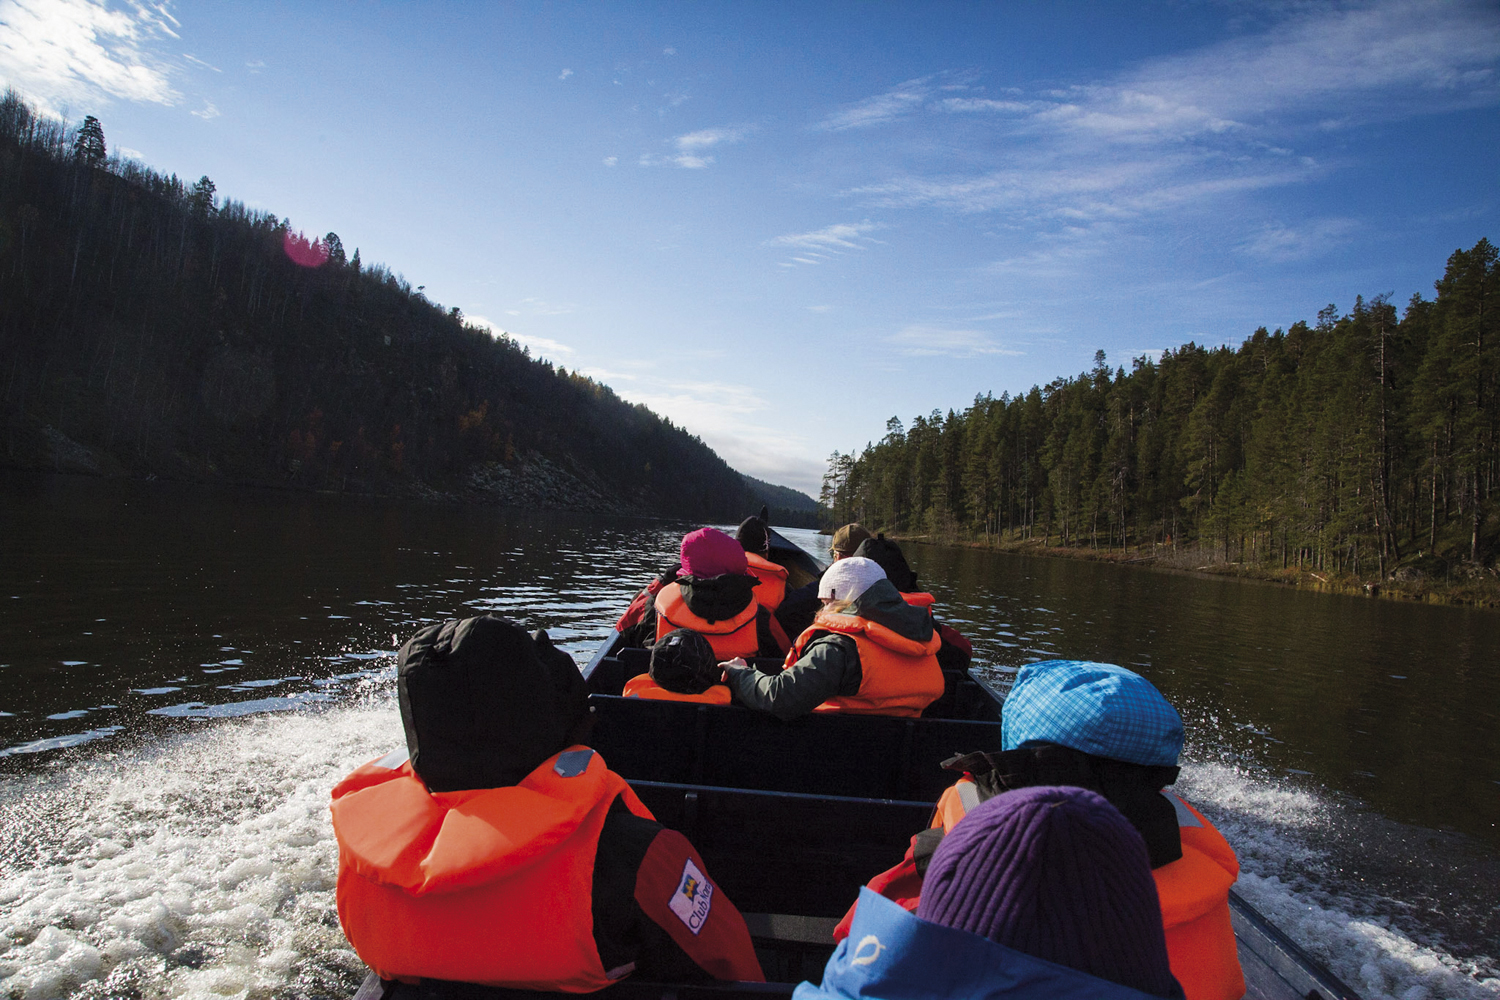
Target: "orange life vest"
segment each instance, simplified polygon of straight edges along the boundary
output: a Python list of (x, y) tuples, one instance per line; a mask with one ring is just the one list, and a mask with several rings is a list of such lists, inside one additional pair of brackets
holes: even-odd
[[(1176, 809), (1184, 856), (1153, 870), (1161, 907), (1171, 970), (1184, 989), (1187, 1000), (1239, 1000), (1246, 991), (1228, 906), (1228, 893), (1239, 871), (1236, 853), (1214, 826), (1199, 812), (1175, 794), (1163, 791)], [(978, 788), (967, 776), (944, 792), (936, 808), (932, 825), (948, 831), (979, 803)]]
[(649, 675), (644, 673), (632, 678), (623, 687), (622, 696), (666, 701), (689, 702), (717, 705), (729, 705), (731, 701), (731, 693), (726, 684), (716, 684), (699, 694), (686, 694), (670, 691), (659, 686)]
[(753, 596), (746, 607), (732, 618), (710, 622), (691, 613), (683, 597), (679, 583), (672, 583), (662, 589), (656, 596), (655, 607), (657, 614), (656, 640), (660, 640), (669, 632), (679, 628), (688, 628), (698, 632), (707, 638), (719, 661), (740, 657), (750, 658), (758, 655), (759, 643), (756, 621), (759, 604)]
[(803, 649), (818, 631), (829, 631), (849, 635), (857, 646), (862, 677), (859, 690), (855, 695), (832, 698), (817, 707), (815, 711), (914, 717), (944, 693), (944, 677), (935, 655), (942, 642), (935, 631), (926, 643), (907, 638), (884, 626), (856, 616), (818, 612), (812, 625), (800, 635), (787, 655), (783, 668), (789, 668), (800, 659)]
[(628, 785), (591, 749), (574, 747), (550, 758), (515, 786), (430, 794), (401, 752), (357, 769), (333, 789), (332, 818), (339, 849), (337, 908), (344, 932), (360, 958), (385, 979), (433, 978), (515, 988), (579, 993), (599, 990), (613, 982), (602, 965), (593, 936), (592, 887), (596, 848), (608, 809), (618, 796), (637, 817), (653, 818)]
[(935, 600), (932, 594), (925, 592), (901, 592), (900, 595), (907, 604), (918, 607), (929, 608), (934, 604)]
[(786, 568), (757, 554), (746, 552), (749, 572), (761, 581), (754, 593), (758, 604), (774, 612), (784, 598), (788, 572)]

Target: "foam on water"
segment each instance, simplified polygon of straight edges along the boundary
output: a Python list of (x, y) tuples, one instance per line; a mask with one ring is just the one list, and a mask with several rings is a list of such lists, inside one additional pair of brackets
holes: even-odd
[[(1220, 762), (1186, 765), (1176, 788), (1211, 818), (1235, 848), (1243, 865), (1236, 890), (1292, 939), (1368, 1000), (1462, 1000), (1500, 997), (1500, 974), (1493, 941), (1454, 941), (1453, 953), (1434, 944), (1444, 937), (1440, 923), (1412, 907), (1412, 885), (1387, 886), (1377, 870), (1362, 871), (1359, 856), (1375, 841), (1383, 845), (1402, 834), (1396, 824), (1366, 814), (1315, 789), (1296, 786)], [(1470, 857), (1451, 874), (1464, 880), (1470, 903), (1480, 911), (1496, 909), (1495, 883), (1474, 868)], [(1438, 882), (1431, 857), (1426, 871), (1413, 872), (1414, 878)], [(1417, 831), (1429, 845), (1431, 831)], [(1428, 891), (1438, 896), (1442, 887), (1433, 884)]]
[(318, 713), (300, 712), (235, 720), (149, 746), (43, 773), (5, 779), (0, 790), (0, 996), (38, 1000), (65, 996), (292, 997), (352, 995), (364, 971), (338, 928), (333, 895), (337, 856), (328, 814), (329, 790), (347, 771), (403, 742), (399, 718), (389, 697), (373, 697), (369, 702)]

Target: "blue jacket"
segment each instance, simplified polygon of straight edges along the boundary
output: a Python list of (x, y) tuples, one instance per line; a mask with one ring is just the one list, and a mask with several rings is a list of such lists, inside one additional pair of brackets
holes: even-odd
[[(827, 962), (821, 987), (804, 981), (795, 989), (793, 1000), (1020, 1000), (1163, 1000), (1155, 996), (1022, 953), (974, 934), (923, 921), (890, 900), (861, 887), (858, 908), (849, 934)], [(1182, 998), (1180, 987), (1173, 996)]]

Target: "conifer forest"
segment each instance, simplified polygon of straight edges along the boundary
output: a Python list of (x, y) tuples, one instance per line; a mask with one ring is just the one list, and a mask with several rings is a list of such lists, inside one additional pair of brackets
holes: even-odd
[[(12, 90), (0, 106), (0, 465), (112, 475), (463, 499), (734, 521), (786, 497), (748, 482), (695, 436), (588, 377), (539, 359), (510, 338), (466, 323), (458, 308), (443, 309), (385, 266), (366, 264), (333, 233), (307, 238), (285, 220), (220, 197), (208, 176), (191, 184), (109, 154), (103, 125), (91, 116), (75, 128), (37, 112)], [(812, 511), (774, 511), (783, 523), (811, 522)]]
[(1416, 295), (1400, 309), (1381, 294), (1343, 313), (1331, 304), (1315, 320), (1272, 331), (1260, 328), (1235, 348), (1189, 344), (1113, 368), (1100, 351), (1091, 370), (1015, 395), (982, 395), (964, 410), (887, 421), (886, 435), (857, 454), (832, 454), (822, 496), (837, 523), (850, 520), (909, 535), (1145, 554), (1187, 549), (1200, 561), (1342, 573), (1370, 581), (1492, 576), (1500, 533), (1500, 273), (1495, 245), (1484, 239), (1450, 255), (1431, 299)]

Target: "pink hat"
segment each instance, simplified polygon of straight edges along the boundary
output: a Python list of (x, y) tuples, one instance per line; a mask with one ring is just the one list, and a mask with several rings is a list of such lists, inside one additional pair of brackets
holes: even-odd
[(683, 536), (680, 550), (681, 574), (701, 579), (727, 574), (745, 575), (748, 571), (748, 564), (744, 550), (739, 542), (718, 529), (706, 527)]

